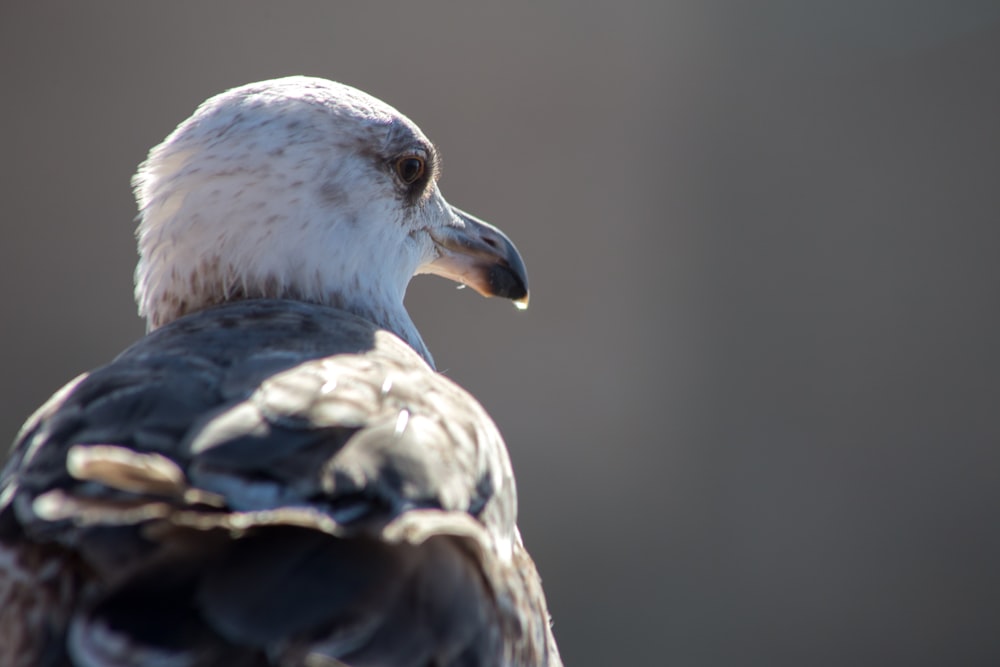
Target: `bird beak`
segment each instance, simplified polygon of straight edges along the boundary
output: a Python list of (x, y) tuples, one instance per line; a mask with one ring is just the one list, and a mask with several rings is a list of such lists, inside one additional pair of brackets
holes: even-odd
[(419, 273), (431, 273), (467, 285), (486, 297), (497, 296), (513, 300), (520, 310), (527, 307), (529, 298), (526, 268), (519, 253), (509, 238), (497, 228), (454, 207), (449, 207), (455, 219), (454, 224), (428, 231), (439, 252), (438, 258), (420, 268)]

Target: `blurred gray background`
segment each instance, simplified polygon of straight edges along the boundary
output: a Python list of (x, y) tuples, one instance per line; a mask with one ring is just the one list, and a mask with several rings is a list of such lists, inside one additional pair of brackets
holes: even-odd
[(481, 399), (508, 439), (520, 483), (523, 534), (542, 571), (567, 665), (1000, 665), (1000, 266), (1000, 2), (873, 0), (862, 2), (498, 2), (494, 3), (58, 2), (4, 0), (0, 7), (0, 282), (2, 286), (0, 430), (10, 439), (28, 413), (71, 376), (107, 361), (144, 332), (131, 298), (134, 208), (128, 181), (138, 161), (204, 98), (238, 84), (298, 72), (355, 84), (405, 111), (440, 147), (444, 156), (443, 191), (452, 202), (504, 228), (523, 250), (532, 278), (532, 307), (526, 314), (430, 277), (414, 280), (407, 301), (442, 369)]

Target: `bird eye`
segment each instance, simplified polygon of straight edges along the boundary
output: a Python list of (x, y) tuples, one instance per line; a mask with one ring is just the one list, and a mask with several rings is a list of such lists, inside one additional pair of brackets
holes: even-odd
[(411, 155), (399, 158), (395, 164), (396, 173), (404, 184), (408, 185), (412, 184), (423, 176), (425, 169), (425, 161), (420, 157)]

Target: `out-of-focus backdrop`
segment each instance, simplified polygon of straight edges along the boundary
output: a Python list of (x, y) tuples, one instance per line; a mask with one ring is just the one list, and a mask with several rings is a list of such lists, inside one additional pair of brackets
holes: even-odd
[(73, 375), (107, 361), (144, 332), (131, 299), (134, 206), (128, 180), (145, 153), (208, 96), (244, 82), (300, 72), (348, 82), (388, 101), (418, 122), (444, 153), (443, 191), (452, 202), (503, 227), (518, 244), (532, 274), (532, 308), (525, 313), (432, 278), (415, 279), (407, 301), (442, 369), (480, 398), (507, 437), (521, 485), (521, 530), (542, 571), (564, 657), (569, 666), (997, 665), (1000, 656), (1000, 2), (964, 0), (586, 2), (368, 3), (246, 1), (131, 3), (6, 0), (0, 7), (0, 394), (0, 430), (10, 439), (28, 413)]

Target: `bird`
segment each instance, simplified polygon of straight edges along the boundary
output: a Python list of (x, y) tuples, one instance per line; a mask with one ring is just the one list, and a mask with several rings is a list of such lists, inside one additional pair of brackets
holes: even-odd
[(320, 78), (292, 76), (239, 86), (208, 99), (147, 155), (132, 181), (138, 209), (135, 297), (148, 332), (108, 364), (74, 378), (26, 420), (0, 476), (0, 664), (9, 667), (265, 666), (292, 667), (561, 667), (540, 577), (517, 529), (517, 495), (509, 453), (497, 427), (474, 397), (440, 373), (402, 301), (412, 276), (433, 273), (524, 307), (529, 295), (525, 263), (511, 240), (497, 228), (447, 203), (441, 192), (439, 151), (412, 121), (394, 108), (357, 88)]

